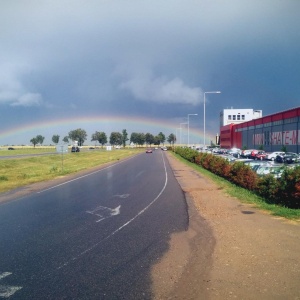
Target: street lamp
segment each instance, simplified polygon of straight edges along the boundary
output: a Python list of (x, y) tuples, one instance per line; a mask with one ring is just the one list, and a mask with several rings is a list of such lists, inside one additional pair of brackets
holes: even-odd
[(205, 128), (205, 94), (219, 94), (222, 92), (218, 91), (210, 91), (208, 92), (204, 92), (204, 128), (203, 132), (204, 140), (204, 149), (205, 147), (206, 143), (205, 139), (206, 139), (205, 133), (206, 135)]
[(189, 146), (189, 116), (196, 116), (199, 114), (188, 114), (188, 148)]

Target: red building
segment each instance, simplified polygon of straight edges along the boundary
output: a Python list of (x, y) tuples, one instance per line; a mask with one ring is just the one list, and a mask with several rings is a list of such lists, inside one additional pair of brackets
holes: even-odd
[(242, 123), (225, 125), (220, 128), (220, 147), (225, 148), (231, 148), (235, 147), (238, 148), (257, 149), (261, 147), (268, 152), (281, 150), (284, 146), (289, 152), (293, 152), (300, 153), (300, 107), (292, 109), (249, 121)]

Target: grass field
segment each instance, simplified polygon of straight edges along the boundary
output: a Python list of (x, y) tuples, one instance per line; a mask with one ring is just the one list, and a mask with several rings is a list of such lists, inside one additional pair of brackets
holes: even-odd
[[(55, 148), (52, 148), (53, 154), (38, 156), (4, 159), (0, 159), (0, 192), (6, 192), (15, 188), (42, 181), (48, 180), (66, 175), (107, 163), (116, 161), (139, 153), (144, 151), (144, 148), (130, 149), (124, 149), (108, 151), (101, 149), (89, 150), (87, 149), (78, 153), (66, 153), (62, 155), (56, 153)], [(4, 152), (9, 152), (9, 155), (30, 154), (38, 154), (47, 152), (51, 152), (51, 148), (35, 149), (30, 149), (2, 150)], [(7, 153), (2, 155), (8, 155)]]

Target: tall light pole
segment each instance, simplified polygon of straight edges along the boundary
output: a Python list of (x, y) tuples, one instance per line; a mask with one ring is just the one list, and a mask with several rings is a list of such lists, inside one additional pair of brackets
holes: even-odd
[(188, 114), (188, 148), (189, 146), (189, 116), (196, 116), (199, 114)]
[(205, 133), (206, 135), (205, 128), (205, 94), (219, 94), (222, 92), (218, 91), (211, 91), (207, 92), (204, 92), (204, 128), (203, 132), (204, 140), (204, 147), (205, 149), (206, 142), (205, 138), (206, 139)]

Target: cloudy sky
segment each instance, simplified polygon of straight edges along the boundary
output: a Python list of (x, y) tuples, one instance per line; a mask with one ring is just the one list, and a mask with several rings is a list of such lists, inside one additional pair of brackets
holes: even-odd
[(167, 135), (186, 123), (188, 114), (199, 114), (189, 117), (191, 133), (197, 133), (191, 142), (201, 142), (203, 127), (203, 92), (220, 90), (222, 94), (206, 94), (206, 134), (212, 136), (219, 131), (219, 112), (225, 108), (246, 108), (261, 109), (265, 115), (299, 106), (300, 100), (300, 0), (166, 0), (162, 1), (144, 0), (44, 0), (40, 1), (22, 0), (0, 0), (0, 116), (1, 120), (0, 135), (0, 145), (11, 144), (29, 144), (30, 139), (38, 134), (45, 135), (45, 143), (51, 143), (52, 134), (59, 134), (62, 138), (71, 130), (82, 127), (89, 135), (96, 131), (131, 131), (157, 133), (162, 131)]

